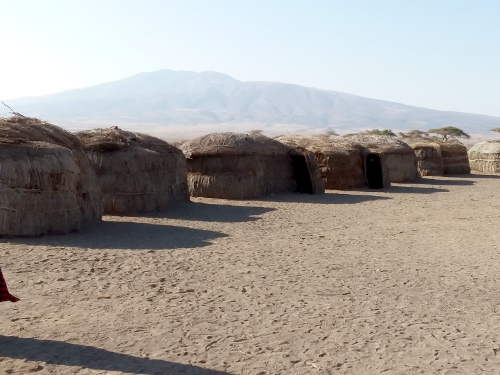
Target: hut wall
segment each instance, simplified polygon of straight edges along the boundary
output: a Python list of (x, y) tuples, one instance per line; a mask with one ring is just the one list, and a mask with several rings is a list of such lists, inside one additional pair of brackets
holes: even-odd
[(0, 236), (38, 236), (46, 234), (66, 233), (79, 230), (85, 222), (99, 220), (101, 216), (100, 194), (95, 177), (83, 152), (79, 153), (57, 145), (37, 143), (35, 148), (33, 144), (19, 145), (2, 145), (0, 149)]
[(247, 199), (271, 194), (296, 191), (296, 183), (293, 177), (293, 169), (290, 155), (245, 155), (239, 156), (207, 155), (188, 159), (188, 183), (189, 191), (192, 196), (198, 196), (229, 199)]
[(500, 173), (500, 154), (476, 154), (470, 158), (470, 168), (473, 170), (485, 173)]
[(320, 169), (322, 177), (325, 182), (326, 189), (341, 190), (348, 190), (366, 186), (366, 182), (364, 174), (363, 160), (360, 154), (355, 150), (347, 150), (334, 153), (327, 153), (315, 152), (314, 154)]
[(89, 151), (88, 155), (97, 177), (102, 192), (104, 213), (111, 214), (137, 213), (163, 210), (174, 201), (189, 201), (187, 182), (186, 160), (182, 153), (164, 153), (139, 147), (110, 152), (100, 151)]
[(467, 149), (464, 145), (455, 143), (447, 144), (442, 142), (441, 147), (441, 152), (443, 160), (443, 174), (470, 174), (470, 168), (468, 156)]
[(392, 153), (387, 152), (385, 155), (385, 163), (389, 172), (390, 180), (392, 183), (396, 183), (409, 181), (413, 181), (418, 178), (418, 174), (417, 169), (415, 156), (413, 152), (408, 152), (402, 153), (398, 152)]
[(473, 146), (468, 152), (469, 161), (471, 169), (481, 172), (486, 173), (500, 173), (500, 141), (489, 141), (479, 143)]
[(439, 147), (434, 147), (430, 145), (421, 145), (413, 147), (417, 163), (417, 171), (420, 176), (439, 176), (443, 175), (443, 160), (441, 155), (441, 151)]

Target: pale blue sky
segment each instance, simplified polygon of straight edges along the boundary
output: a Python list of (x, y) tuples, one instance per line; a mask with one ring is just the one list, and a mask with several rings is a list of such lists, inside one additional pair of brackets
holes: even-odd
[(162, 69), (221, 72), (243, 81), (279, 81), (430, 108), (500, 116), (500, 21), (500, 1), (494, 0), (171, 0), (0, 0), (0, 49), (0, 99), (46, 94), (121, 79), (137, 73)]

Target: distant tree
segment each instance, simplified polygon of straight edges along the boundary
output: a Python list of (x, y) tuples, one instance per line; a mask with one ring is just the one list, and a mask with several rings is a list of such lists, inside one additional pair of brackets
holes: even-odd
[(430, 129), (427, 133), (436, 134), (439, 136), (441, 136), (444, 141), (447, 141), (451, 139), (464, 138), (469, 140), (470, 136), (462, 130), (458, 128), (451, 126), (447, 126), (449, 127), (445, 127), (436, 129)]
[(392, 137), (396, 137), (396, 134), (390, 129), (378, 130), (380, 129), (372, 129), (374, 130), (370, 130), (366, 131), (366, 134), (379, 135), (387, 136)]
[(493, 128), (495, 129), (491, 129), (491, 131), (499, 132), (500, 134), (500, 128)]
[(429, 136), (430, 135), (426, 132), (418, 130), (412, 130), (405, 133), (400, 132), (400, 133), (397, 134), (402, 138), (428, 138)]

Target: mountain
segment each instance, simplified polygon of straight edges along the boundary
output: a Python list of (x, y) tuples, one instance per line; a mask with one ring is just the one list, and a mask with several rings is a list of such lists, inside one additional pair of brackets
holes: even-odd
[(69, 122), (85, 124), (96, 123), (117, 123), (161, 125), (236, 124), (242, 123), (275, 124), (292, 124), (314, 129), (329, 129), (341, 131), (378, 128), (399, 131), (414, 129), (426, 130), (446, 126), (455, 126), (474, 134), (488, 133), (489, 129), (500, 126), (500, 118), (481, 115), (433, 110), (373, 99), (337, 92), (305, 87), (293, 84), (270, 82), (243, 82), (217, 72), (197, 72), (163, 70), (154, 72), (138, 74), (128, 78), (86, 88), (70, 90), (50, 95), (9, 100), (7, 104), (17, 112), (59, 123)]

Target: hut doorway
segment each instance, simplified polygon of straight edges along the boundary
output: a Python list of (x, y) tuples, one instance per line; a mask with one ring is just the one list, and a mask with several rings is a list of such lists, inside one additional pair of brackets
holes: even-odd
[(366, 177), (368, 184), (369, 189), (380, 189), (384, 187), (382, 167), (380, 156), (376, 154), (371, 153), (366, 156), (365, 164), (366, 168)]
[(314, 193), (313, 188), (311, 176), (306, 160), (306, 158), (302, 155), (291, 155), (292, 159), (293, 171), (293, 176), (296, 181), (297, 185), (297, 189), (299, 193), (307, 193), (312, 194)]

